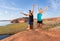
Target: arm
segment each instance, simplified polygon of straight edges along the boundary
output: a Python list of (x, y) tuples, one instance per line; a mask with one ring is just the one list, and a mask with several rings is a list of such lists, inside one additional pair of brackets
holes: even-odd
[(36, 5), (37, 11), (39, 11), (39, 9), (38, 4)]
[(32, 5), (32, 12), (30, 13), (34, 13), (34, 5)]
[(26, 16), (27, 16), (29, 15), (22, 12), (19, 13), (22, 14)]
[(44, 8), (43, 13), (50, 7), (48, 6)]

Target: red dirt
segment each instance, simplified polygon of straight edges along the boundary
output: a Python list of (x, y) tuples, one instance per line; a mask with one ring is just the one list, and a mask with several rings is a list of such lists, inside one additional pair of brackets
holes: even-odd
[(35, 31), (37, 30), (33, 30), (31, 31), (26, 31), (20, 32), (16, 34), (2, 40), (0, 41), (60, 41), (60, 30), (39, 30)]

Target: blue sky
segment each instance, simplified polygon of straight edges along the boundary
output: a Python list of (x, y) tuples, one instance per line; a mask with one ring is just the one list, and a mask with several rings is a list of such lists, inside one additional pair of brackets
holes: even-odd
[(60, 0), (0, 0), (0, 20), (10, 20), (18, 18), (25, 17), (24, 15), (20, 14), (20, 11), (23, 11), (25, 13), (29, 12), (27, 11), (33, 8), (31, 8), (33, 3), (34, 5), (34, 10), (35, 10), (34, 14), (34, 18), (36, 18), (37, 14), (36, 4), (40, 5), (39, 6), (39, 8), (43, 8), (44, 10), (44, 7), (49, 6), (51, 7), (49, 8), (48, 9), (43, 15), (43, 18), (47, 18), (60, 17), (60, 7), (59, 9), (60, 5)]

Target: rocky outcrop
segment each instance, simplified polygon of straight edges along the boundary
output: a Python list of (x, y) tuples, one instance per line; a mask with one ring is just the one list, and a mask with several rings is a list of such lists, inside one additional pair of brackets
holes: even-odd
[(28, 17), (22, 17), (24, 18), (20, 18), (14, 19), (10, 22), (12, 23), (15, 23), (26, 22), (28, 21)]

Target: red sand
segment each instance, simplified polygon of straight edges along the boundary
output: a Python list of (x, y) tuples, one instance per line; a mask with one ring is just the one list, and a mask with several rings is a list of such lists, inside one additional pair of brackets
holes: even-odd
[(26, 31), (20, 32), (16, 34), (2, 40), (0, 41), (60, 41), (60, 30), (36, 30), (38, 31), (35, 30), (33, 31)]

